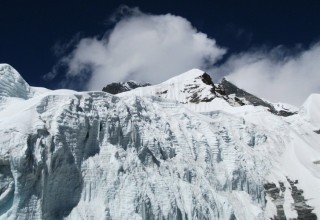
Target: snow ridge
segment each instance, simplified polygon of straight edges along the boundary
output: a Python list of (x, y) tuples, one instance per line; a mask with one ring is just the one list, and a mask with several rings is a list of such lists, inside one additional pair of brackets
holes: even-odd
[(0, 64), (0, 96), (1, 98), (6, 97), (16, 97), (24, 99), (28, 99), (30, 96), (30, 87), (24, 80), (20, 75), (14, 68), (7, 64)]

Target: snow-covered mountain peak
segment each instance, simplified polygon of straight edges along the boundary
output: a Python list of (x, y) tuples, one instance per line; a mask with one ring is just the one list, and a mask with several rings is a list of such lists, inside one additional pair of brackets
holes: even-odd
[(212, 100), (216, 97), (214, 90), (214, 85), (209, 75), (203, 71), (197, 69), (193, 69), (172, 78), (162, 83), (153, 86), (143, 87), (132, 90), (128, 92), (118, 94), (118, 96), (136, 95), (139, 96), (154, 96), (166, 99), (177, 101), (183, 104), (193, 103), (208, 102)]
[(1, 80), (5, 80), (12, 79), (14, 80), (13, 83), (21, 82), (21, 81), (26, 84), (26, 83), (19, 73), (18, 73), (16, 69), (14, 69), (11, 65), (7, 64), (3, 63), (5, 64), (0, 64), (0, 74)]
[(190, 83), (194, 82), (194, 79), (201, 76), (206, 72), (199, 69), (192, 69), (190, 70), (185, 72), (171, 78), (167, 80), (160, 84), (167, 84), (178, 83), (182, 83), (187, 84), (185, 83)]
[(297, 112), (291, 109), (280, 108), (281, 104), (276, 106), (269, 102), (261, 99), (239, 88), (225, 78), (218, 84), (215, 85), (209, 74), (199, 69), (193, 69), (171, 78), (166, 81), (156, 85), (147, 87), (134, 89), (130, 91), (119, 94), (117, 95), (122, 97), (125, 96), (135, 95), (140, 96), (154, 96), (165, 99), (173, 100), (185, 105), (192, 110), (202, 112), (216, 110), (226, 110), (231, 107), (238, 107), (247, 105), (258, 106), (262, 106), (272, 113), (278, 115), (285, 116), (289, 116)]
[(6, 70), (13, 70), (14, 69), (10, 64), (4, 63), (0, 63), (0, 72), (2, 72)]
[[(199, 219), (317, 219), (320, 214), (320, 136), (311, 124), (299, 114), (285, 118), (276, 113), (289, 108), (280, 104), (275, 106), (240, 89), (226, 80), (214, 85), (209, 75), (201, 71), (193, 70), (156, 85), (137, 88), (114, 96), (105, 92), (79, 92), (68, 90), (46, 90), (27, 86), (12, 69), (5, 67), (3, 73), (0, 97), (11, 101), (2, 104), (0, 110), (0, 219), (55, 219), (59, 220), (90, 219), (176, 220)], [(318, 97), (311, 97), (307, 109), (316, 108)], [(16, 98), (19, 93), (30, 95), (26, 98)], [(132, 87), (129, 82), (119, 85)], [(14, 94), (14, 88), (21, 88)]]
[(28, 84), (14, 68), (8, 64), (0, 64), (0, 99), (6, 97), (15, 97), (24, 99), (28, 99), (30, 96), (30, 87)]

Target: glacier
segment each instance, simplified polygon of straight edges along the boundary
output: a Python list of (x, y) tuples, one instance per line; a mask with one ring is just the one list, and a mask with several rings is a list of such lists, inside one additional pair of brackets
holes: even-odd
[(0, 219), (103, 219), (108, 220), (133, 219), (137, 220), (160, 219), (176, 220), (205, 219), (316, 219), (320, 214), (320, 136), (317, 132), (320, 128), (320, 116), (317, 110), (320, 105), (320, 95), (312, 94), (303, 106), (298, 108), (284, 104), (274, 104), (243, 93), (226, 94), (227, 84), (213, 84), (210, 77), (201, 70), (194, 69), (154, 86), (141, 87), (114, 95), (101, 91), (79, 92), (68, 90), (50, 90), (43, 88), (31, 87), (14, 68), (7, 64), (0, 64)]

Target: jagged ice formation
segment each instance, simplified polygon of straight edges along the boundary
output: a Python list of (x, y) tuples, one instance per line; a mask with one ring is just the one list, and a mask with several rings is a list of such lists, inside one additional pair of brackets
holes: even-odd
[[(77, 92), (69, 90), (59, 90), (53, 91), (29, 86), (11, 66), (3, 64), (0, 69), (0, 219), (175, 219), (179, 220), (194, 219), (264, 219), (297, 218), (306, 213), (312, 220), (320, 215), (320, 165), (320, 135), (313, 131), (320, 129), (319, 118), (315, 110), (320, 102), (318, 95), (312, 95), (301, 109), (279, 104), (256, 105), (249, 100), (247, 94), (226, 91), (226, 87), (212, 84), (210, 76), (199, 70), (192, 70), (158, 85), (145, 87), (114, 95), (103, 92)], [(276, 114), (282, 110), (293, 114)]]

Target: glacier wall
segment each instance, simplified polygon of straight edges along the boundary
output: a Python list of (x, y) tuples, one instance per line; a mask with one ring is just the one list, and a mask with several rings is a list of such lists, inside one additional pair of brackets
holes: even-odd
[[(275, 217), (277, 213), (276, 204), (279, 198), (285, 200), (282, 205), (286, 216), (295, 216), (296, 212), (289, 207), (294, 201), (290, 193), (276, 197), (264, 188), (268, 182), (286, 182), (285, 186), (288, 190), (290, 186), (285, 174), (280, 169), (282, 156), (298, 131), (292, 129), (290, 118), (286, 121), (262, 108), (238, 107), (235, 114), (221, 110), (215, 110), (199, 113), (192, 111), (176, 101), (168, 100), (152, 96), (145, 97), (132, 95), (126, 95), (119, 97), (102, 92), (78, 92), (66, 90), (48, 91), (41, 93), (29, 92), (34, 88), (14, 90), (15, 84), (6, 84), (6, 93), (0, 93), (5, 98), (14, 100), (1, 103), (0, 118), (0, 219), (130, 219), (142, 220), (153, 219), (183, 220), (192, 219), (265, 219)], [(23, 81), (17, 84), (26, 85)], [(270, 184), (274, 189), (278, 186)]]
[[(1, 124), (1, 137), (10, 134), (2, 143), (1, 156), (4, 165), (1, 171), (4, 180), (2, 190), (6, 189), (8, 196), (0, 200), (4, 205), (1, 209), (5, 218), (40, 219), (153, 219), (208, 219), (208, 217), (227, 218), (238, 215), (233, 206), (235, 198), (234, 191), (243, 191), (251, 195), (249, 199), (260, 208), (264, 207), (263, 176), (269, 165), (256, 168), (255, 163), (263, 164), (263, 158), (253, 154), (254, 150), (266, 144), (268, 136), (262, 132), (256, 132), (254, 126), (240, 118), (234, 118), (222, 112), (214, 112), (200, 117), (175, 103), (154, 98), (144, 99), (138, 97), (118, 98), (102, 92), (90, 92), (71, 95), (56, 95), (52, 94), (27, 100), (25, 104), (28, 108), (16, 113), (24, 115), (22, 126), (3, 120)], [(237, 144), (241, 138), (243, 144)], [(30, 116), (33, 121), (29, 124)]]

